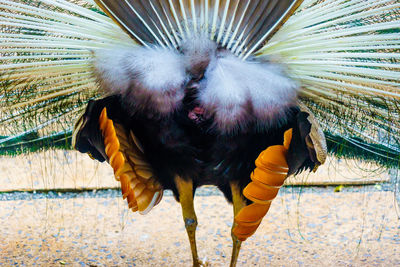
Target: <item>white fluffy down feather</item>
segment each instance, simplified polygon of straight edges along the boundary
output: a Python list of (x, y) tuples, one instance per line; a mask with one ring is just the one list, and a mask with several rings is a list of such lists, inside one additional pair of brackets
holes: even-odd
[[(188, 43), (189, 47), (182, 46), (181, 53), (169, 49), (136, 47), (130, 48), (118, 48), (108, 51), (102, 51), (96, 54), (95, 71), (103, 89), (112, 94), (120, 94), (125, 97), (125, 101), (132, 105), (133, 109), (152, 111), (156, 111), (161, 114), (169, 114), (180, 106), (184, 97), (186, 85), (193, 77), (194, 73), (198, 73), (198, 68), (206, 63), (202, 71), (204, 75), (200, 82), (198, 92), (198, 101), (208, 114), (214, 116), (215, 124), (221, 131), (228, 132), (243, 129), (250, 123), (265, 127), (271, 127), (285, 121), (287, 109), (296, 103), (298, 85), (292, 80), (286, 77), (280, 66), (268, 62), (244, 61), (225, 50), (218, 50), (216, 46), (210, 45), (210, 41), (200, 41), (193, 51), (193, 44)], [(203, 51), (204, 55), (198, 55)]]
[(186, 83), (186, 74), (181, 55), (176, 51), (168, 49), (156, 48), (147, 48), (135, 46), (130, 48), (117, 48), (110, 50), (103, 50), (96, 53), (94, 65), (96, 74), (102, 89), (111, 94), (120, 94), (126, 97), (126, 102), (131, 104), (133, 109), (146, 110), (156, 110), (162, 114), (167, 114), (173, 111), (180, 105), (184, 95), (184, 87)]
[(286, 116), (287, 108), (295, 104), (296, 102), (298, 87), (296, 83), (284, 75), (279, 66), (267, 63), (244, 61), (230, 54), (226, 54), (217, 58), (211, 62), (205, 74), (200, 91), (200, 100), (202, 105), (212, 110), (215, 117), (215, 123), (222, 129), (228, 131), (244, 128), (248, 123), (252, 122), (262, 126), (270, 127), (285, 120)]

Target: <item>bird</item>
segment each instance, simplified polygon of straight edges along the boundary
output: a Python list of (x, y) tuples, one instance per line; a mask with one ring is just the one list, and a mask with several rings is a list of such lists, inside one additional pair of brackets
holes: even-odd
[(194, 267), (202, 265), (196, 245), (197, 220), (193, 202), (196, 189), (205, 185), (216, 185), (233, 207), (231, 266), (236, 266), (242, 242), (255, 233), (287, 177), (305, 171), (314, 171), (325, 162), (328, 153), (376, 162), (385, 168), (399, 167), (400, 107), (400, 3), (392, 0), (213, 0), (116, 0), (63, 0), (19, 1), (3, 0), (0, 6), (0, 86), (0, 154), (18, 154), (41, 149), (74, 148), (96, 160), (110, 163), (130, 210), (146, 215), (162, 200), (164, 190), (171, 190), (182, 207), (182, 214), (190, 245)]

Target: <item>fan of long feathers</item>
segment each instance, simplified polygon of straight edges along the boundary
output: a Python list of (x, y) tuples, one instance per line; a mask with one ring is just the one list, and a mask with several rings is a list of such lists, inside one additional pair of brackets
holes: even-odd
[(284, 65), (288, 75), (300, 85), (299, 99), (315, 114), (326, 133), (332, 151), (376, 160), (398, 166), (400, 154), (400, 2), (390, 0), (315, 0), (295, 1), (208, 0), (94, 1), (37, 0), (27, 1), (15, 1), (3, 0), (0, 4), (0, 89), (0, 153), (11, 153), (51, 146), (68, 147), (73, 123), (88, 101), (102, 95), (93, 73), (93, 57), (116, 47), (159, 47), (179, 50), (182, 44), (195, 36), (204, 36), (243, 60), (266, 60)]

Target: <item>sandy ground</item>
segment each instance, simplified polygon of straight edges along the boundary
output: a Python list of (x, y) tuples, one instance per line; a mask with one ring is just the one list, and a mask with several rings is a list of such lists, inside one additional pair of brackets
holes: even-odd
[[(180, 205), (168, 194), (149, 215), (143, 216), (129, 212), (117, 189), (93, 192), (36, 194), (28, 193), (0, 193), (0, 265), (39, 266), (191, 266), (191, 259), (189, 245), (181, 217)], [(399, 207), (396, 201), (392, 182), (381, 185), (365, 187), (345, 187), (342, 192), (334, 193), (335, 187), (322, 188), (284, 187), (274, 202), (270, 211), (256, 234), (244, 243), (237, 266), (400, 266), (400, 230)], [(69, 151), (49, 151), (12, 158), (0, 156), (0, 192), (19, 190), (111, 188), (119, 187), (108, 164), (99, 164), (82, 154)], [(198, 235), (199, 256), (210, 266), (227, 266), (230, 260), (231, 246), (230, 230), (232, 223), (232, 208), (215, 188), (206, 188), (198, 191), (196, 198), (196, 208), (199, 220)], [(314, 174), (298, 176), (289, 180), (287, 184), (351, 184), (363, 182), (371, 183), (390, 180), (388, 173), (374, 166), (353, 161), (331, 160)]]
[[(172, 196), (165, 196), (161, 203), (149, 215), (143, 216), (128, 211), (125, 203), (119, 196), (119, 192), (113, 195), (81, 193), (72, 198), (60, 194), (55, 198), (33, 199), (34, 195), (28, 194), (28, 199), (0, 201), (0, 265), (7, 266), (13, 265), (24, 266), (38, 265), (43, 266), (190, 266), (191, 262), (189, 246), (181, 217), (179, 205)], [(256, 234), (244, 243), (237, 266), (400, 266), (400, 223), (398, 209), (393, 192), (352, 192), (345, 190), (339, 193), (334, 193), (332, 188), (325, 189), (321, 188), (303, 191), (303, 188), (283, 188), (273, 204), (269, 213)], [(230, 230), (232, 219), (232, 209), (221, 195), (212, 194), (208, 196), (196, 196), (196, 208), (199, 221), (198, 234), (199, 255), (211, 266), (228, 266), (231, 250)]]

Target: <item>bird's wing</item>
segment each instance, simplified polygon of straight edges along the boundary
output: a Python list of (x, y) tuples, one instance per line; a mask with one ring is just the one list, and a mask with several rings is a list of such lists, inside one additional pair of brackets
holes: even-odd
[(84, 113), (79, 118), (75, 126), (72, 143), (74, 148), (83, 153), (87, 153), (92, 157), (102, 162), (106, 160), (113, 168), (116, 180), (120, 182), (122, 194), (124, 199), (126, 198), (130, 209), (134, 211), (138, 211), (142, 214), (146, 214), (156, 205), (160, 202), (163, 195), (163, 189), (153, 171), (146, 158), (145, 153), (140, 143), (132, 131), (129, 130), (120, 111), (120, 105), (118, 101), (115, 97), (111, 96), (106, 98), (94, 101), (90, 101)]
[(287, 65), (289, 74), (301, 84), (300, 98), (316, 116), (326, 134), (330, 150), (360, 158), (377, 160), (384, 164), (398, 166), (400, 157), (400, 8), (400, 2), (387, 0), (367, 1), (352, 0), (348, 1), (322, 1), (308, 0), (303, 3), (298, 10), (263, 47), (255, 53), (258, 57), (268, 56)]

